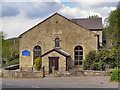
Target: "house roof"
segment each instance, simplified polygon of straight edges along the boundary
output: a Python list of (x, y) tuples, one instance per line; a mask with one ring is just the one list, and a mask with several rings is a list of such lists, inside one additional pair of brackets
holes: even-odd
[(80, 19), (71, 19), (72, 21), (90, 30), (102, 30), (102, 18), (84, 18)]
[(62, 55), (66, 57), (69, 57), (71, 55), (61, 49), (53, 49), (47, 52), (40, 56), (42, 57), (54, 51), (55, 51)]

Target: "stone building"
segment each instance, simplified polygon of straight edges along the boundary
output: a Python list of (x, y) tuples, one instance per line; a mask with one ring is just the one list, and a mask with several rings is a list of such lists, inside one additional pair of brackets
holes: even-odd
[(79, 67), (78, 68), (82, 66), (82, 62), (85, 57), (85, 53), (86, 55), (90, 50), (94, 50), (98, 51), (98, 47), (101, 45), (102, 47), (102, 20), (101, 18), (91, 19), (73, 19), (71, 20), (57, 13), (54, 14), (38, 24), (24, 33), (20, 35), (20, 58), (19, 62), (20, 66), (20, 69), (25, 70), (32, 70), (34, 67), (34, 62), (37, 57), (42, 57), (42, 66), (45, 66), (46, 75), (47, 74), (51, 73), (51, 70), (54, 65), (56, 71), (64, 72), (69, 70), (75, 67)]

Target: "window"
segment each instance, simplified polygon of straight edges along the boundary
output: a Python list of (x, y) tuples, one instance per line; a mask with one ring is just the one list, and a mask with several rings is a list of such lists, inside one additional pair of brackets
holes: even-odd
[(98, 40), (97, 44), (98, 42), (98, 49), (100, 49), (99, 37), (99, 35), (97, 35)]
[(59, 47), (59, 38), (56, 38), (55, 41), (55, 47)]
[(82, 65), (83, 55), (83, 50), (82, 46), (76, 46), (74, 50), (75, 57), (74, 55), (75, 62), (75, 65)]
[(41, 47), (39, 46), (35, 46), (33, 52), (33, 64), (35, 64), (35, 59), (41, 56)]

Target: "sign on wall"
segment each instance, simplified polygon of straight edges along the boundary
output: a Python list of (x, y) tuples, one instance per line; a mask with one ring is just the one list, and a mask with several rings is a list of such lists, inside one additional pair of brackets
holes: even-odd
[(30, 51), (26, 50), (22, 51), (22, 56), (30, 56)]

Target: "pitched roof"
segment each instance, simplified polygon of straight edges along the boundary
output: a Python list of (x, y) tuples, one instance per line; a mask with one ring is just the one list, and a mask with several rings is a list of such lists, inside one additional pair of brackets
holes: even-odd
[(40, 56), (42, 57), (54, 51), (55, 51), (62, 55), (66, 57), (69, 57), (71, 55), (61, 49), (53, 49), (47, 52)]
[[(56, 12), (56, 13), (49, 17), (44, 20), (31, 28), (25, 32), (20, 35), (19, 38), (21, 38), (23, 34), (27, 33), (28, 32), (34, 28), (47, 20), (52, 17), (56, 15), (56, 14), (64, 18), (77, 25), (89, 31), (89, 29), (84, 27), (84, 26), (81, 25), (77, 23), (73, 22), (74, 21), (67, 18)], [(93, 33), (92, 31), (91, 33)], [(95, 34), (95, 33), (94, 32), (94, 34)]]
[(81, 19), (71, 19), (72, 21), (90, 30), (96, 30), (94, 29), (98, 30), (102, 30), (102, 18), (83, 18)]

